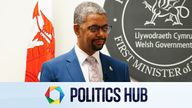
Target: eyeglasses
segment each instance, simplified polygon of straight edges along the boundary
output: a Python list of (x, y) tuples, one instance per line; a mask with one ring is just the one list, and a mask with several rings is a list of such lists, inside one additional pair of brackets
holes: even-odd
[(100, 28), (103, 32), (108, 33), (109, 33), (112, 27), (112, 26), (106, 24), (106, 25), (101, 26), (97, 25), (92, 25), (88, 27), (88, 31), (89, 30), (94, 33), (97, 32), (99, 32)]

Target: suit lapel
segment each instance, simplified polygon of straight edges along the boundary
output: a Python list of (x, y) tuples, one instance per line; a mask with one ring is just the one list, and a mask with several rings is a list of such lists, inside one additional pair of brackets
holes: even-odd
[(82, 71), (80, 67), (80, 65), (76, 55), (75, 52), (74, 47), (69, 53), (69, 55), (67, 59), (67, 67), (70, 75), (72, 79), (72, 81), (77, 82), (85, 82), (84, 75), (83, 77)]
[(103, 76), (104, 82), (110, 82), (114, 80), (112, 76), (113, 74), (113, 68), (110, 62), (111, 61), (107, 61), (109, 60), (101, 53), (100, 52), (101, 65), (102, 63)]

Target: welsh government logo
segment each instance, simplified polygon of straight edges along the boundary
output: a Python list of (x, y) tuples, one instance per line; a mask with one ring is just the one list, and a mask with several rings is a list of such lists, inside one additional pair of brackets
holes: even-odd
[[(184, 1), (176, 0), (156, 0), (152, 5), (150, 4), (146, 1), (143, 2), (143, 3), (148, 10), (152, 13), (152, 16), (150, 21), (146, 21), (144, 25), (146, 25), (150, 24), (155, 25), (155, 20), (158, 18), (162, 18), (166, 17), (165, 22), (169, 22), (167, 21), (173, 22), (172, 25), (183, 25), (183, 24), (180, 19), (180, 17), (182, 18), (186, 18), (188, 17), (190, 12), (188, 8), (184, 6), (185, 0)], [(186, 11), (186, 15), (183, 15), (183, 10)]]
[(64, 94), (61, 88), (62, 87), (56, 86), (50, 86), (47, 90), (45, 94), (45, 96), (50, 104), (60, 104), (64, 96)]
[(192, 81), (192, 13), (191, 15), (192, 7), (192, 0), (106, 0), (104, 6), (106, 10), (109, 17), (108, 21), (113, 28), (107, 41), (106, 46), (111, 56), (118, 58), (128, 63), (130, 75), (134, 80), (139, 81), (174, 82), (181, 82)]

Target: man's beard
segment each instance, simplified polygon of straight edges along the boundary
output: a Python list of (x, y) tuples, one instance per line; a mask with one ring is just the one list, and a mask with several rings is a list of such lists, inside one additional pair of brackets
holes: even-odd
[[(102, 49), (105, 42), (106, 42), (106, 38), (98, 38), (100, 39), (96, 39), (92, 40), (92, 44), (90, 45), (92, 45), (92, 49), (95, 51), (101, 50)], [(96, 46), (98, 45), (93, 43), (96, 41), (98, 40), (103, 40), (104, 42), (102, 45), (98, 46)]]

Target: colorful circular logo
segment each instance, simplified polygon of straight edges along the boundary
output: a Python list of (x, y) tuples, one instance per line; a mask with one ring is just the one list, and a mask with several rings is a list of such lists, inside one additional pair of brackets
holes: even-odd
[[(60, 104), (64, 96), (64, 94), (61, 88), (62, 87), (56, 86), (50, 86), (47, 91), (46, 90), (45, 96), (50, 104)], [(58, 95), (57, 99), (53, 99), (53, 97), (51, 97), (51, 95), (55, 90), (58, 94)]]

